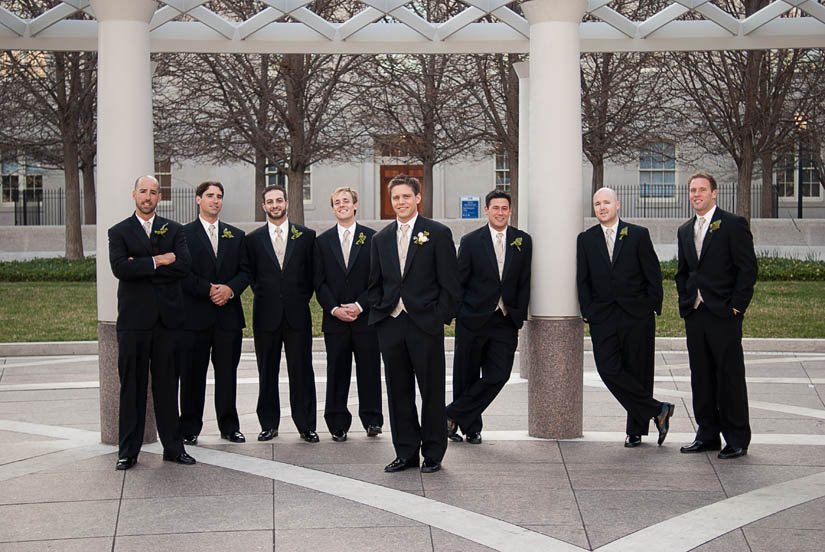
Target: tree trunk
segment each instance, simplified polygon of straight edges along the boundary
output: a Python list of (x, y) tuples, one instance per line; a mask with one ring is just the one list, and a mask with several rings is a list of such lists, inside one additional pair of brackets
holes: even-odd
[(266, 169), (267, 159), (264, 153), (256, 148), (255, 157), (255, 188), (253, 206), (254, 204), (254, 216), (253, 220), (258, 221), (265, 221), (266, 215), (261, 206), (262, 202), (262, 196), (263, 192), (266, 187)]
[(84, 216), (84, 223), (88, 225), (92, 225), (96, 224), (96, 189), (94, 163), (94, 154), (92, 154), (82, 161), (83, 194)]
[(591, 196), (595, 194), (597, 190), (598, 190), (604, 186), (604, 157), (601, 155), (592, 154), (587, 158), (590, 160), (592, 168), (591, 191)]
[(70, 260), (75, 260), (83, 258), (83, 249), (81, 227), (78, 158), (78, 151), (77, 144), (71, 139), (75, 134), (71, 132), (64, 132), (63, 150), (64, 154), (65, 198), (65, 257)]
[(738, 168), (738, 180), (736, 204), (735, 209), (736, 213), (748, 220), (749, 224), (751, 217), (751, 184), (754, 161), (754, 153), (751, 142), (745, 141), (743, 147), (741, 161)]
[(288, 175), (287, 198), (289, 202), (289, 220), (295, 223), (304, 225), (303, 190), (303, 184), (305, 173), (305, 167), (298, 167), (298, 170), (291, 166)]
[(421, 203), (423, 216), (429, 218), (433, 218), (433, 197), (434, 193), (433, 186), (434, 163), (430, 160), (425, 160), (423, 163), (423, 181), (421, 182), (422, 192), (422, 199)]
[(520, 176), (519, 169), (519, 151), (517, 147), (513, 148), (508, 148), (507, 154), (510, 170), (510, 184), (511, 206), (512, 210), (511, 219), (511, 225), (518, 227), (518, 223), (519, 187), (519, 180)]
[(761, 205), (760, 214), (761, 218), (776, 218), (777, 215), (774, 209), (774, 198), (775, 192), (773, 184), (773, 159), (771, 150), (761, 153), (761, 180), (762, 184), (761, 195)]

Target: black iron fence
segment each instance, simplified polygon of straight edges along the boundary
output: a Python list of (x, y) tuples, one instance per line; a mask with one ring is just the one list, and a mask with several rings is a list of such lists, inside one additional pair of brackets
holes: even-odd
[[(15, 225), (63, 225), (65, 221), (65, 193), (63, 189), (46, 189), (42, 190), (26, 190), (22, 192), (14, 190), (12, 198), (14, 203), (15, 219)], [(197, 206), (195, 200), (195, 192), (193, 188), (173, 188), (170, 194), (165, 194), (157, 209), (157, 215), (182, 223), (191, 222), (197, 215)], [(81, 220), (84, 220), (83, 194), (81, 190), (80, 202)]]
[[(626, 218), (682, 218), (686, 219), (693, 216), (693, 210), (689, 202), (688, 188), (686, 184), (673, 184), (669, 185), (661, 184), (647, 186), (633, 185), (624, 185), (612, 186), (616, 191), (621, 204), (620, 211), (622, 216)], [(718, 187), (717, 204), (723, 209), (730, 212), (735, 212), (738, 191), (736, 183), (720, 183)], [(751, 218), (762, 218), (762, 182), (752, 182), (751, 189)], [(778, 197), (774, 189), (770, 213), (772, 218), (776, 218), (778, 211)]]

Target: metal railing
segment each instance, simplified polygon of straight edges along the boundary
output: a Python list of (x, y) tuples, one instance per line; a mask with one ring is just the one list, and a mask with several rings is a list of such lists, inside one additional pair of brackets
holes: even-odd
[[(638, 184), (625, 185), (609, 186), (615, 189), (621, 204), (621, 216), (628, 218), (681, 218), (686, 219), (694, 215), (689, 201), (687, 184), (660, 184), (643, 187)], [(736, 212), (736, 203), (738, 195), (737, 183), (720, 183), (718, 187), (717, 204), (723, 209), (730, 212)], [(751, 186), (751, 218), (761, 218), (762, 198), (762, 183), (754, 181)], [(778, 211), (778, 200), (776, 189), (772, 195), (771, 218), (776, 218)]]
[[(65, 221), (65, 190), (61, 189), (26, 190), (22, 192), (14, 191), (12, 198), (14, 203), (15, 225), (63, 225)], [(163, 217), (182, 223), (191, 222), (197, 215), (197, 205), (195, 201), (195, 192), (193, 188), (173, 188), (168, 196), (158, 205), (157, 214)], [(84, 220), (83, 194), (81, 190), (80, 199), (81, 220)]]

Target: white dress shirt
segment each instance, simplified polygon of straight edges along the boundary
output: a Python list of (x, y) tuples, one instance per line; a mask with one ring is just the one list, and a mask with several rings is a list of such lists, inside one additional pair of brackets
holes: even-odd
[[(351, 255), (352, 248), (357, 238), (355, 234), (356, 224), (354, 221), (350, 227), (344, 227), (339, 223), (336, 225), (338, 234), (339, 244), (343, 252), (344, 233), (346, 230), (350, 230), (350, 253)], [(353, 303), (358, 307), (360, 312), (364, 312), (362, 307), (357, 301)], [(335, 306), (329, 311), (333, 314), (340, 306)]]

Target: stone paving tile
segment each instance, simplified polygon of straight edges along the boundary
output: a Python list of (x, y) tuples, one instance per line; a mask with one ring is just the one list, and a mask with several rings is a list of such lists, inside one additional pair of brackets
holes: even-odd
[(46, 436), (24, 433), (20, 432), (4, 431), (0, 431), (0, 443), (15, 443), (25, 441), (33, 442), (38, 441), (57, 441), (58, 439)]
[[(98, 456), (50, 468), (40, 473), (57, 473), (64, 474), (64, 477), (74, 477), (73, 473), (88, 472), (109, 472), (116, 473), (114, 468), (118, 458), (116, 453), (112, 453)], [(157, 456), (148, 453), (139, 455), (138, 464), (130, 470), (130, 472), (147, 469), (146, 458)]]
[(751, 552), (751, 548), (741, 530), (736, 530), (721, 536), (693, 549), (691, 552)]
[(782, 511), (755, 522), (747, 526), (746, 529), (778, 529), (795, 530), (793, 529), (806, 530), (812, 529), (819, 530), (823, 530), (823, 520), (825, 520), (825, 498), (820, 498)]
[(273, 526), (272, 508), (273, 498), (271, 494), (236, 496), (184, 497), (164, 498), (132, 499), (122, 499), (118, 520), (117, 535), (141, 535), (175, 533), (179, 534), (207, 532), (224, 528), (237, 531), (252, 530), (271, 530)]
[(119, 504), (117, 500), (101, 500), (97, 501), (86, 501), (7, 505), (0, 506), (0, 542), (62, 539), (110, 536), (114, 534)]
[(597, 490), (593, 491), (577, 491), (576, 496), (586, 530), (592, 546), (596, 548), (648, 526), (726, 498), (722, 492), (646, 491), (631, 492), (623, 491)]
[(508, 431), (523, 431), (527, 426), (527, 416), (526, 412), (520, 415), (497, 415), (493, 412), (484, 414), (484, 427), (482, 431), (482, 437), (485, 430)]
[[(825, 412), (825, 406), (815, 390), (803, 385), (793, 386), (797, 389), (790, 390), (788, 385), (781, 386), (777, 385), (768, 386), (778, 390), (762, 392), (763, 387), (761, 383), (753, 386), (748, 385), (748, 395), (749, 401), (757, 401), (774, 403), (786, 405), (796, 406), (818, 410)], [(763, 412), (767, 412), (766, 410), (758, 409)], [(757, 388), (752, 392), (752, 387)]]
[(523, 525), (523, 527), (531, 530), (588, 550), (590, 549), (587, 535), (584, 529), (581, 525)]
[(0, 402), (14, 402), (37, 403), (49, 402), (57, 400), (88, 400), (98, 404), (99, 396), (99, 389), (96, 387), (92, 388), (72, 389), (52, 389), (19, 391), (7, 390), (3, 391), (0, 386)]
[(746, 357), (746, 377), (779, 377), (806, 378), (808, 375), (800, 363), (791, 363), (787, 362), (772, 364), (768, 364), (748, 365), (748, 360)]
[(0, 504), (24, 504), (48, 502), (71, 502), (85, 500), (95, 500), (120, 499), (123, 483), (123, 472), (116, 472), (111, 465), (108, 471), (75, 472), (68, 478), (65, 473), (37, 473), (19, 477), (4, 481), (0, 481)]
[(596, 442), (582, 442), (568, 441), (559, 443), (565, 464), (569, 466), (600, 464), (609, 464), (622, 465), (631, 464), (658, 465), (665, 464), (676, 469), (682, 466), (694, 466), (708, 463), (703, 455), (692, 455), (682, 454), (678, 452), (679, 443), (667, 441), (662, 447), (657, 447), (653, 436), (648, 436), (640, 448), (630, 449), (623, 447), (623, 441), (614, 443)]
[(751, 428), (753, 433), (764, 433), (768, 434), (772, 433), (783, 434), (806, 434), (821, 435), (825, 434), (825, 420), (798, 416), (794, 418), (751, 418), (750, 422)]
[(445, 465), (454, 464), (510, 463), (514, 464), (541, 463), (560, 463), (562, 460), (559, 449), (559, 443), (555, 441), (484, 441), (479, 445), (472, 445), (465, 442), (459, 443), (450, 443), (444, 459)]
[(425, 492), (428, 498), (519, 525), (582, 525), (573, 491), (569, 489), (554, 489), (535, 486), (531, 488), (498, 486), (491, 482), (492, 487), (484, 489), (456, 490), (434, 490)]
[(409, 527), (398, 526), (394, 527), (367, 527), (324, 529), (279, 529), (275, 531), (275, 552), (301, 552), (310, 550), (314, 552), (338, 552), (348, 550), (362, 552), (383, 552), (389, 550), (433, 550), (433, 540), (428, 526)]
[(273, 551), (273, 535), (271, 530), (261, 531), (218, 531), (217, 526), (213, 532), (177, 534), (127, 536), (118, 536), (115, 540), (113, 552), (138, 552), (172, 550), (179, 552), (220, 552), (233, 550), (247, 552)]
[(76, 538), (49, 540), (43, 540), (23, 542), (0, 543), (0, 552), (112, 552), (113, 537), (100, 537), (98, 538)]
[(272, 494), (272, 480), (228, 469), (202, 464), (191, 466), (176, 466), (166, 464), (170, 467), (180, 469), (159, 469), (135, 471), (131, 470), (127, 473), (123, 487), (123, 495), (125, 499), (138, 498), (187, 497)]
[(274, 460), (296, 465), (315, 464), (345, 464), (349, 463), (385, 465), (394, 459), (395, 455), (388, 432), (375, 439), (353, 439), (343, 443), (337, 443), (330, 440), (324, 440), (316, 444), (305, 443), (297, 439), (292, 442), (292, 436), (286, 435), (282, 441), (280, 436), (272, 441)]
[(432, 544), (432, 548), (433, 552), (488, 552), (494, 549), (488, 547), (439, 529), (431, 528)]
[(825, 530), (807, 529), (765, 529), (745, 528), (744, 532), (752, 552), (774, 552), (778, 551), (787, 552), (821, 552), (825, 546)]
[(61, 400), (49, 402), (48, 408), (24, 408), (25, 403), (11, 402), (0, 402), (0, 419), (60, 426), (65, 426), (73, 424), (99, 422), (100, 414), (99, 404), (95, 401), (79, 399), (75, 400)]
[(303, 530), (324, 529), (330, 533), (332, 528), (423, 526), (423, 525), (404, 517), (375, 508), (317, 491), (275, 481), (274, 520), (276, 530), (285, 530), (298, 527)]
[[(388, 473), (383, 470), (383, 465), (369, 464), (351, 464), (309, 464), (304, 466), (308, 468), (338, 475), (406, 492), (416, 491), (423, 494), (424, 488), (422, 482), (422, 475), (419, 470), (410, 469), (395, 473)], [(445, 466), (442, 470), (446, 471), (449, 467)]]
[(723, 486), (725, 493), (729, 496), (734, 496), (772, 485), (789, 481), (817, 473), (823, 472), (822, 467), (775, 465), (751, 465), (739, 463), (738, 465), (725, 465), (720, 461), (715, 466), (715, 470)]
[(237, 444), (200, 444), (196, 446), (188, 446), (187, 451), (197, 458), (197, 452), (198, 448), (205, 448), (268, 460), (273, 460), (272, 444), (264, 443), (255, 442), (257, 433), (246, 435), (247, 439), (247, 443)]
[(555, 463), (518, 464), (508, 463), (495, 464), (490, 462), (475, 464), (445, 464), (442, 470), (433, 474), (428, 474), (422, 477), (425, 492), (436, 490), (461, 490), (484, 489), (494, 487), (541, 487), (547, 489), (570, 489), (570, 483), (564, 465)]
[(654, 462), (633, 462), (621, 464), (591, 464), (577, 465), (567, 464), (567, 469), (573, 489), (577, 492), (581, 490), (623, 490), (632, 492), (658, 490), (716, 492), (722, 490), (719, 480), (710, 465), (706, 463), (683, 463), (669, 462), (669, 458), (659, 458)]

